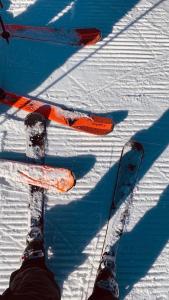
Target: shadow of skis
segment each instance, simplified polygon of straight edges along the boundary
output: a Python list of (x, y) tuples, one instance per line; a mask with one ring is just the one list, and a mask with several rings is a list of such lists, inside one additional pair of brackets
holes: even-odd
[[(163, 216), (157, 208), (158, 206), (161, 210), (165, 207), (157, 204), (156, 208), (153, 208), (148, 212), (144, 216), (131, 232), (124, 234), (120, 243), (120, 249), (117, 259), (117, 274), (120, 287), (120, 291), (121, 299), (124, 299), (131, 290), (134, 284), (141, 280), (145, 276), (164, 247), (169, 236), (167, 230), (165, 230), (164, 225), (168, 222), (167, 217), (165, 220), (166, 213), (164, 214), (164, 218), (161, 224), (161, 217), (156, 219), (152, 216), (159, 213), (159, 216)], [(169, 110), (167, 110), (151, 127), (146, 130), (143, 130), (137, 133), (133, 138), (140, 141), (144, 145), (145, 155), (143, 164), (139, 176), (140, 181), (147, 172), (148, 172), (154, 163), (168, 146), (169, 144), (168, 128), (169, 120)], [(168, 195), (168, 186), (162, 195), (159, 203), (164, 203), (162, 199)], [(160, 237), (157, 232), (153, 229), (155, 220), (157, 221), (157, 225), (161, 233)], [(127, 264), (127, 270), (131, 270), (131, 273), (124, 274), (123, 267)], [(133, 276), (133, 271), (135, 267), (138, 263), (137, 273)], [(125, 249), (130, 249), (130, 252), (125, 256)], [(123, 260), (123, 251), (126, 261)], [(152, 235), (152, 238), (146, 237)], [(145, 249), (141, 254), (144, 247)], [(144, 252), (145, 254), (145, 260), (144, 257)]]
[[(120, 248), (120, 255), (118, 263), (119, 277), (119, 282), (121, 282), (120, 299), (124, 299), (132, 289), (135, 284), (145, 277), (167, 243), (169, 238), (169, 230), (168, 232), (169, 224), (169, 184), (162, 194), (160, 198), (158, 203), (154, 207), (147, 211), (136, 225), (131, 232), (127, 232), (123, 235), (122, 242)], [(127, 267), (128, 271), (123, 270), (123, 264), (125, 268), (126, 262), (129, 267)], [(125, 252), (126, 247), (131, 250), (127, 250), (127, 256)], [(123, 254), (125, 258), (125, 262), (123, 259)], [(166, 273), (166, 269), (163, 274)]]
[[(88, 258), (88, 254), (84, 251), (91, 241), (98, 233), (102, 228), (107, 220), (114, 187), (114, 183), (118, 167), (118, 162), (112, 166), (92, 190), (88, 193), (80, 200), (75, 200), (67, 205), (63, 204), (57, 205), (46, 212), (46, 228), (47, 232), (46, 239), (46, 244), (52, 253), (52, 255), (49, 260), (49, 264), (51, 268), (57, 276), (57, 277), (61, 286), (69, 275), (79, 267)], [(167, 134), (161, 134), (168, 131), (169, 117), (169, 109), (149, 128), (139, 132), (131, 138), (140, 142), (144, 145), (145, 153), (144, 162), (139, 174), (138, 181), (141, 180), (169, 144), (169, 138)], [(118, 278), (120, 274), (117, 267)], [(119, 277), (119, 283), (121, 284), (121, 279)], [(152, 145), (154, 146), (152, 151)]]
[[(47, 155), (49, 156), (45, 156), (45, 164), (49, 165), (49, 166), (61, 168), (66, 168), (71, 170), (75, 176), (75, 179), (78, 180), (82, 178), (91, 170), (94, 165), (96, 161), (96, 160), (95, 156), (91, 155), (82, 155), (71, 157), (55, 156), (51, 156)], [(24, 153), (13, 152), (3, 151), (4, 152), (0, 152), (0, 159), (4, 159), (13, 160), (20, 162), (25, 162), (26, 158), (26, 154)]]
[[(2, 12), (5, 22), (9, 23), (39, 26), (48, 26), (61, 28), (96, 27), (102, 31), (103, 38), (106, 38), (112, 31), (113, 26), (131, 10), (140, 0), (118, 0), (100, 0), (96, 2), (95, 0), (87, 0), (83, 1), (77, 0), (70, 4), (69, 0), (59, 1), (36, 0), (33, 4), (28, 6), (27, 10), (14, 17), (13, 15), (9, 13), (9, 9), (11, 2), (8, 0), (4, 4), (4, 9)], [(6, 73), (6, 79), (3, 88), (26, 95), (41, 85), (53, 72), (61, 66), (74, 54), (79, 51), (79, 47), (57, 47), (50, 44), (17, 40), (19, 41), (11, 41), (10, 46), (10, 54), (9, 58), (10, 62), (10, 71), (8, 63), (8, 69)], [(66, 72), (62, 71), (63, 75), (57, 80), (61, 80)]]

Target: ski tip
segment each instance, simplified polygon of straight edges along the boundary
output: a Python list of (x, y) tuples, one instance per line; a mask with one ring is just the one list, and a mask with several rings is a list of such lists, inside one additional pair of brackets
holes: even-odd
[(26, 116), (25, 121), (25, 125), (28, 126), (32, 126), (30, 127), (34, 126), (37, 122), (45, 123), (44, 124), (46, 123), (45, 118), (42, 114), (35, 112), (31, 113), (30, 113)]
[[(62, 193), (67, 192), (74, 187), (76, 182), (75, 177), (71, 170), (63, 168), (57, 168), (46, 165), (42, 166), (39, 165), (29, 164), (30, 171), (24, 171), (18, 170), (19, 177), (19, 181), (23, 183), (26, 183), (32, 186), (35, 186), (33, 192), (38, 191), (42, 188), (43, 189), (51, 190), (55, 192), (60, 192)], [(24, 165), (28, 167), (28, 163)], [(36, 170), (37, 172), (38, 176), (36, 174)]]
[(97, 135), (105, 135), (113, 131), (114, 126), (115, 124), (112, 119), (106, 117), (102, 117), (94, 115), (90, 115), (92, 116), (81, 118), (80, 119), (74, 121), (71, 127), (72, 127), (75, 129), (89, 133)]
[(79, 45), (93, 45), (100, 41), (101, 39), (101, 31), (99, 29), (93, 28), (87, 28), (83, 29), (76, 29), (77, 34), (78, 33), (80, 41), (79, 39)]
[(56, 189), (60, 192), (62, 193), (67, 192), (72, 189), (75, 185), (76, 182), (74, 174), (71, 172), (73, 171), (67, 170), (67, 178), (62, 178), (61, 180), (57, 180), (56, 183)]
[(132, 148), (138, 151), (143, 152), (144, 152), (144, 148), (143, 148), (142, 144), (134, 140), (131, 140), (130, 142), (132, 146)]

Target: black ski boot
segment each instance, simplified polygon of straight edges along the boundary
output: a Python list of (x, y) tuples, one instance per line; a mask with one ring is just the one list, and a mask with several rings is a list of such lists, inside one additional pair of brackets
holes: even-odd
[(23, 261), (45, 257), (44, 243), (43, 239), (43, 235), (40, 227), (33, 227), (27, 236), (27, 237), (26, 241), (27, 245), (24, 251), (22, 259), (23, 259)]

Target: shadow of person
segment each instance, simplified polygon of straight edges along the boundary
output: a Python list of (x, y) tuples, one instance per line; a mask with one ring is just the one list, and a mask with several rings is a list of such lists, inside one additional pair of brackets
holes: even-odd
[[(84, 251), (91, 241), (99, 232), (105, 224), (108, 216), (110, 204), (112, 199), (112, 193), (118, 166), (118, 162), (114, 165), (113, 165), (92, 190), (88, 193), (80, 200), (75, 200), (68, 204), (60, 204), (46, 211), (45, 219), (46, 221), (46, 246), (53, 255), (49, 258), (49, 264), (51, 268), (57, 276), (61, 286), (69, 275), (69, 274), (79, 267), (87, 258), (87, 252)], [(144, 177), (155, 161), (159, 157), (169, 144), (169, 137), (167, 134), (163, 135), (160, 133), (167, 131), (169, 120), (169, 109), (160, 118), (146, 130), (138, 132), (133, 138), (145, 143), (149, 141), (153, 144), (153, 151), (145, 147), (145, 158), (142, 170), (139, 175), (139, 180)], [(161, 252), (162, 244), (158, 243), (157, 247)], [(153, 252), (152, 257), (149, 261), (152, 261), (156, 258)], [(147, 268), (147, 272), (150, 265), (150, 263)], [(137, 281), (141, 278), (138, 276)], [(159, 143), (155, 146), (157, 142)]]
[[(117, 269), (121, 270), (119, 277), (119, 281), (124, 283), (120, 287), (120, 299), (124, 299), (127, 295), (132, 289), (133, 285), (146, 275), (149, 270), (156, 260), (167, 243), (169, 238), (169, 230), (168, 232), (169, 224), (169, 184), (162, 194), (159, 201), (156, 206), (147, 211), (144, 215), (132, 230), (132, 231), (124, 234), (122, 240), (120, 244), (119, 252), (120, 252), (117, 262)], [(127, 263), (131, 271), (124, 272), (123, 265)], [(127, 256), (126, 253), (125, 248), (127, 251)], [(125, 262), (123, 258), (123, 257), (125, 257)]]
[[(95, 0), (77, 0), (73, 2), (65, 1), (53, 1), (37, 0), (32, 5), (28, 6), (26, 11), (14, 17), (9, 11), (10, 0), (6, 0), (4, 4), (6, 12), (1, 12), (4, 16), (4, 22), (9, 23), (30, 25), (49, 26), (70, 28), (75, 27), (96, 27), (101, 30), (104, 38), (106, 38), (112, 31), (113, 26), (131, 10), (140, 0), (118, 0), (100, 0), (96, 2)], [(27, 94), (34, 90), (48, 78), (52, 73), (55, 70), (61, 66), (73, 55), (79, 50), (79, 47), (57, 47), (51, 44), (39, 42), (34, 42), (23, 40), (11, 40), (9, 47), (8, 61), (10, 61), (6, 75), (4, 85), (3, 87), (19, 93)], [(57, 82), (62, 79), (65, 72), (62, 70), (63, 75), (59, 77)], [(76, 65), (78, 66), (80, 62)]]

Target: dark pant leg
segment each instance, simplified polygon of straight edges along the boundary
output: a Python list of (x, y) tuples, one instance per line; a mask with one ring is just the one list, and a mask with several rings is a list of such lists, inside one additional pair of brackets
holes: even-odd
[(36, 258), (38, 259), (27, 260), (23, 262), (20, 268), (12, 273), (10, 277), (10, 283), (18, 273), (28, 268), (33, 267), (38, 267), (46, 270), (53, 274), (51, 271), (49, 271), (45, 264), (45, 262), (44, 258)]
[(119, 298), (115, 297), (110, 293), (112, 292), (107, 291), (107, 290), (96, 287), (93, 292), (91, 296), (87, 299), (90, 300), (119, 300)]
[[(37, 259), (32, 259), (24, 261), (21, 266), (20, 269), (17, 270), (12, 273), (10, 279), (10, 285), (14, 281), (16, 276), (18, 275), (18, 277), (20, 272), (22, 275), (22, 272), (28, 270), (26, 269), (36, 268), (41, 269), (46, 271), (46, 275), (48, 279), (49, 280), (51, 281), (57, 290), (59, 299), (61, 298), (61, 294), (60, 289), (58, 285), (55, 280), (54, 275), (47, 267), (45, 263), (45, 262), (44, 258), (35, 258)], [(5, 295), (9, 297), (10, 295), (12, 296), (12, 293), (10, 288), (8, 288), (4, 293), (3, 295)], [(10, 298), (12, 299), (12, 297)]]

